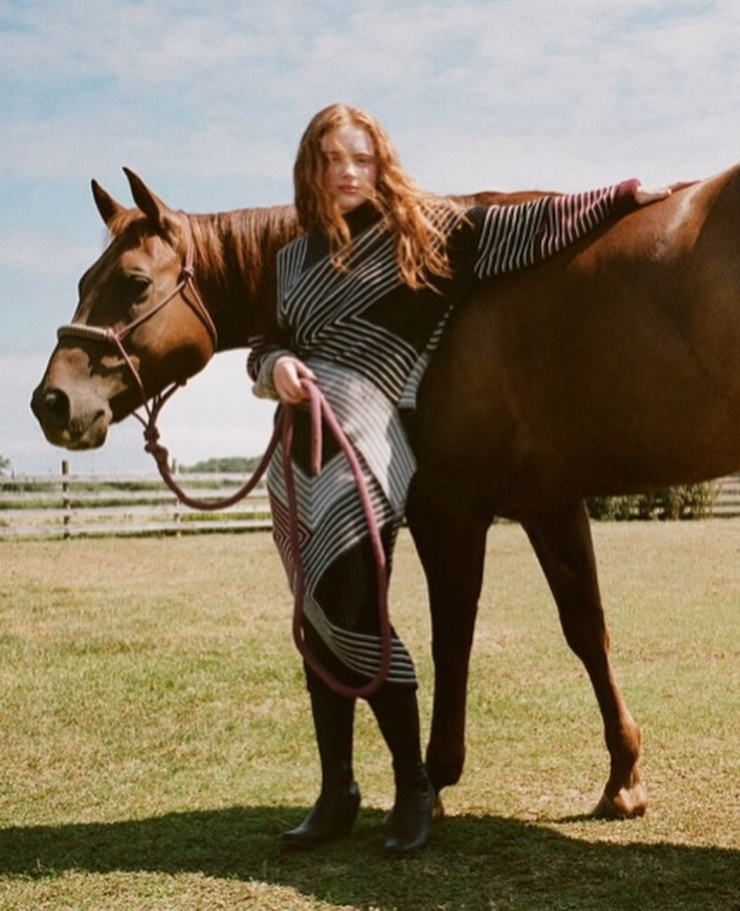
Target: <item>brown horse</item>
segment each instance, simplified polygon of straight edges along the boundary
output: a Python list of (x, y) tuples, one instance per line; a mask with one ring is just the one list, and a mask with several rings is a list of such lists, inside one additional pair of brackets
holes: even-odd
[[(459, 780), (464, 760), (466, 686), (487, 531), (496, 515), (519, 521), (527, 532), (556, 600), (565, 637), (588, 671), (602, 713), (611, 766), (599, 813), (626, 817), (643, 813), (648, 801), (637, 771), (640, 735), (614, 680), (584, 497), (595, 494), (632, 492), (720, 476), (740, 467), (740, 257), (740, 168), (735, 168), (607, 225), (565, 253), (528, 271), (482, 283), (454, 316), (422, 384), (413, 441), (420, 465), (409, 496), (408, 519), (429, 583), (436, 681), (428, 765), (437, 792)], [(137, 209), (124, 208), (93, 182), (96, 204), (111, 233), (111, 244), (81, 280), (75, 329), (62, 334), (31, 404), (49, 441), (75, 450), (103, 445), (110, 422), (122, 420), (146, 398), (200, 370), (215, 351), (246, 345), (250, 334), (266, 320), (274, 299), (274, 253), (298, 231), (290, 207), (196, 216), (170, 210), (132, 172), (127, 172)], [(517, 197), (481, 193), (480, 201), (513, 202)]]

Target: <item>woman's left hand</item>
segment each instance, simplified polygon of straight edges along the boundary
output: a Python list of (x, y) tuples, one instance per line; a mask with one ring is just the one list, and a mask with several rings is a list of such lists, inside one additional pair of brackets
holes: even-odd
[(666, 198), (672, 194), (672, 187), (663, 187), (647, 189), (640, 186), (635, 193), (635, 200), (638, 205), (646, 205)]

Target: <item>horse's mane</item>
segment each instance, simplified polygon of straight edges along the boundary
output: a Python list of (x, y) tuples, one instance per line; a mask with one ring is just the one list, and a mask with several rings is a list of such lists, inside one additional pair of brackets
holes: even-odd
[(221, 275), (224, 285), (238, 277), (249, 300), (254, 301), (274, 298), (275, 273), (275, 258), (278, 250), (297, 236), (300, 232), (294, 208), (286, 205), (266, 208), (243, 209), (207, 215), (188, 215), (196, 263), (199, 271), (215, 280)]
[[(245, 308), (258, 323), (271, 318), (276, 295), (276, 255), (279, 249), (295, 238), (300, 232), (294, 207), (289, 205), (244, 209), (208, 214), (176, 213), (185, 219), (192, 249), (197, 282), (205, 282), (222, 291), (237, 288), (244, 301)], [(151, 230), (147, 220), (137, 208), (118, 212), (108, 224), (109, 235), (114, 238), (124, 233), (138, 237)]]

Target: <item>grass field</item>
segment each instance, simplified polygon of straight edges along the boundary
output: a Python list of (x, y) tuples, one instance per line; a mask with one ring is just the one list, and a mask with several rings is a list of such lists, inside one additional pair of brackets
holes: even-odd
[[(352, 839), (299, 857), (279, 851), (279, 832), (298, 822), (316, 795), (317, 769), (300, 665), (290, 641), (290, 601), (280, 566), (267, 534), (0, 544), (0, 910), (208, 911), (212, 909), (414, 911), (731, 911), (740, 909), (740, 617), (740, 519), (699, 523), (596, 525), (594, 532), (618, 678), (645, 737), (642, 770), (653, 803), (644, 819), (617, 823), (586, 819), (604, 784), (607, 764), (598, 712), (584, 673), (563, 642), (550, 596), (520, 528), (507, 525), (493, 527), (472, 671), (467, 768), (459, 786), (446, 792), (447, 818), (435, 825), (431, 848), (416, 858), (399, 861), (382, 856), (382, 819), (393, 796), (389, 760), (365, 705), (359, 710), (356, 769), (364, 802)], [(419, 663), (424, 728), (428, 727), (431, 681), (424, 582), (406, 534), (401, 537), (392, 588), (394, 620)]]

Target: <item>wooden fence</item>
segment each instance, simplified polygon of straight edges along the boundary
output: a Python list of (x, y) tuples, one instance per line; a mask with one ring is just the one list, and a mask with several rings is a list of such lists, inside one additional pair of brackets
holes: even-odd
[(712, 515), (718, 517), (733, 517), (740, 516), (740, 474), (734, 474), (717, 481), (717, 496), (712, 509)]
[[(64, 463), (61, 474), (54, 476), (1, 478), (0, 483), (0, 538), (110, 536), (202, 533), (211, 531), (236, 532), (271, 528), (271, 519), (267, 491), (262, 483), (235, 506), (216, 511), (198, 511), (182, 505), (158, 476), (86, 476), (69, 474)], [(204, 500), (225, 499), (237, 491), (248, 478), (235, 474), (188, 474), (177, 475), (178, 484), (192, 497)]]
[[(225, 510), (203, 512), (183, 506), (157, 476), (82, 476), (65, 473), (64, 466), (61, 475), (37, 477), (4, 477), (0, 479), (0, 539), (19, 538), (110, 536), (220, 532), (241, 532), (272, 527), (269, 504), (264, 486), (259, 486), (239, 503)], [(178, 483), (192, 496), (202, 499), (223, 499), (238, 490), (246, 479), (241, 474), (178, 474)], [(740, 473), (720, 480), (711, 515), (718, 517), (740, 516)]]

